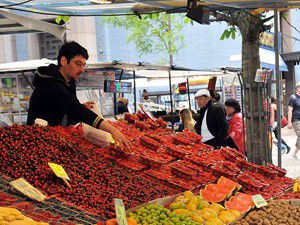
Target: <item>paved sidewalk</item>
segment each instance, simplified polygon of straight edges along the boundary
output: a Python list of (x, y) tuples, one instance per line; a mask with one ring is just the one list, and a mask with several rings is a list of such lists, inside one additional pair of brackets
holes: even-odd
[[(287, 171), (287, 176), (292, 178), (296, 178), (300, 176), (300, 152), (298, 152), (298, 159), (293, 158), (292, 156), (295, 149), (295, 145), (297, 138), (297, 137), (293, 129), (291, 130), (290, 130), (286, 127), (281, 130), (282, 134), (282, 137), (291, 148), (291, 150), (289, 154), (284, 153), (283, 155), (282, 153), (282, 167), (286, 169)], [(273, 160), (273, 164), (277, 165), (278, 160), (277, 155), (278, 157), (278, 152), (277, 154), (278, 149), (276, 145), (274, 143), (273, 145), (272, 156)]]

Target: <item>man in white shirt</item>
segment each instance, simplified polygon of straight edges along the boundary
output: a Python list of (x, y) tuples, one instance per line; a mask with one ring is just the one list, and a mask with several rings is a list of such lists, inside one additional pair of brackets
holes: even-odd
[(218, 148), (224, 145), (226, 140), (228, 136), (228, 124), (226, 120), (226, 115), (224, 110), (222, 106), (217, 102), (211, 100), (210, 93), (207, 89), (201, 89), (195, 94), (195, 98), (200, 108), (200, 112), (195, 125), (195, 129), (197, 133), (203, 137), (202, 142), (210, 145), (216, 148)]

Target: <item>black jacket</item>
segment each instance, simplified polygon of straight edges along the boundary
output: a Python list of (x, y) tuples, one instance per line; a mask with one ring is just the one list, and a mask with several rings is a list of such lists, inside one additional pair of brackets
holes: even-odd
[(228, 127), (229, 129), (228, 123), (226, 120), (226, 116), (225, 112), (223, 108), (219, 103), (215, 102), (209, 101), (206, 107), (201, 109), (196, 121), (195, 128), (196, 132), (201, 135), (201, 127), (205, 112), (207, 109), (207, 118), (206, 116), (208, 130), (209, 130), (211, 134), (215, 137), (214, 139), (214, 143), (211, 144), (214, 146), (222, 146), (224, 142), (224, 141), (228, 135)]
[(36, 74), (33, 81), (33, 85), (35, 88), (31, 96), (30, 101), (27, 123), (29, 125), (34, 124), (34, 120), (38, 117), (47, 121), (49, 125), (53, 126), (60, 125), (66, 125), (66, 124), (62, 124), (64, 117), (67, 116), (67, 124), (69, 124), (81, 121), (92, 126), (94, 122), (98, 115), (88, 109), (82, 104), (78, 101), (76, 94), (76, 87), (75, 80), (71, 80), (70, 82), (66, 82), (66, 81), (59, 71), (57, 65), (52, 64), (47, 67), (40, 67), (37, 69)]

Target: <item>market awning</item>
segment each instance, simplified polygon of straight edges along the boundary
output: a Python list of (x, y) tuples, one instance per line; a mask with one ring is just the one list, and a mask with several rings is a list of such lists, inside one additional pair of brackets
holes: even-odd
[[(81, 16), (109, 15), (134, 14), (138, 13), (139, 14), (163, 11), (178, 12), (186, 12), (187, 0), (39, 0), (31, 1), (9, 0), (0, 0), (0, 5), (5, 8), (20, 11), (43, 14)], [(245, 9), (262, 8), (273, 8), (276, 3), (279, 8), (300, 8), (300, 0), (224, 0), (205, 0), (203, 1), (197, 1), (202, 5), (217, 9), (232, 8)]]
[(299, 65), (300, 59), (300, 50), (299, 52), (295, 52), (287, 53), (281, 55), (284, 61), (287, 62), (291, 62), (298, 63)]
[[(270, 69), (275, 70), (275, 52), (273, 51), (262, 48), (259, 49), (259, 50), (261, 65), (262, 68)], [(285, 63), (283, 59), (279, 56), (279, 62), (280, 70), (283, 71), (288, 71), (287, 65)], [(242, 57), (241, 54), (236, 54), (238, 55), (231, 55), (229, 60), (232, 61), (237, 61), (241, 62)]]
[(23, 33), (27, 33), (46, 32), (52, 34), (58, 38), (62, 40), (66, 31), (65, 28), (56, 24), (54, 19), (44, 20), (34, 19), (28, 16), (20, 15), (11, 12), (5, 9), (0, 9), (0, 35), (10, 34)]
[(35, 60), (19, 61), (15, 62), (7, 63), (0, 64), (0, 73), (11, 72), (27, 71), (34, 70), (38, 67), (43, 66), (47, 66), (52, 63), (56, 63), (56, 61), (44, 58), (42, 59)]

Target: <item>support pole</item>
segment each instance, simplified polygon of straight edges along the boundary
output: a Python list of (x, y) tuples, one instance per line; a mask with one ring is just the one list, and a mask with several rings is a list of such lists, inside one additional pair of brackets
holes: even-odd
[(118, 112), (117, 111), (117, 98), (116, 93), (113, 93), (114, 98), (113, 96), (114, 106), (114, 116), (116, 116)]
[(244, 85), (242, 79), (242, 72), (238, 72), (237, 75), (238, 77), (241, 90), (240, 89), (241, 93), (241, 102), (242, 118), (243, 129), (244, 135), (243, 133), (244, 145), (244, 149), (246, 153), (247, 151), (245, 135), (246, 131), (245, 126), (245, 118), (244, 101)]
[(133, 76), (134, 86), (133, 90), (134, 94), (133, 92), (134, 96), (134, 113), (138, 112), (137, 111), (136, 102), (136, 74), (134, 69), (133, 72)]
[(281, 135), (281, 96), (282, 92), (281, 87), (281, 79), (279, 67), (279, 53), (278, 30), (278, 20), (279, 22), (278, 13), (278, 6), (276, 3), (274, 6), (274, 24), (275, 22), (274, 31), (275, 31), (274, 36), (274, 40), (275, 60), (275, 68), (276, 82), (276, 86), (277, 108), (276, 119), (278, 126), (277, 124), (278, 140), (278, 166), (280, 167), (282, 166), (281, 153), (281, 142), (282, 144)]
[(173, 103), (172, 94), (172, 90), (171, 75), (171, 67), (168, 72), (169, 72), (169, 88), (170, 96), (171, 112), (171, 117), (172, 129), (174, 129), (174, 122), (173, 107)]
[(191, 110), (191, 106), (190, 95), (189, 80), (189, 78), (187, 78), (187, 84), (188, 98), (189, 106), (189, 110)]

